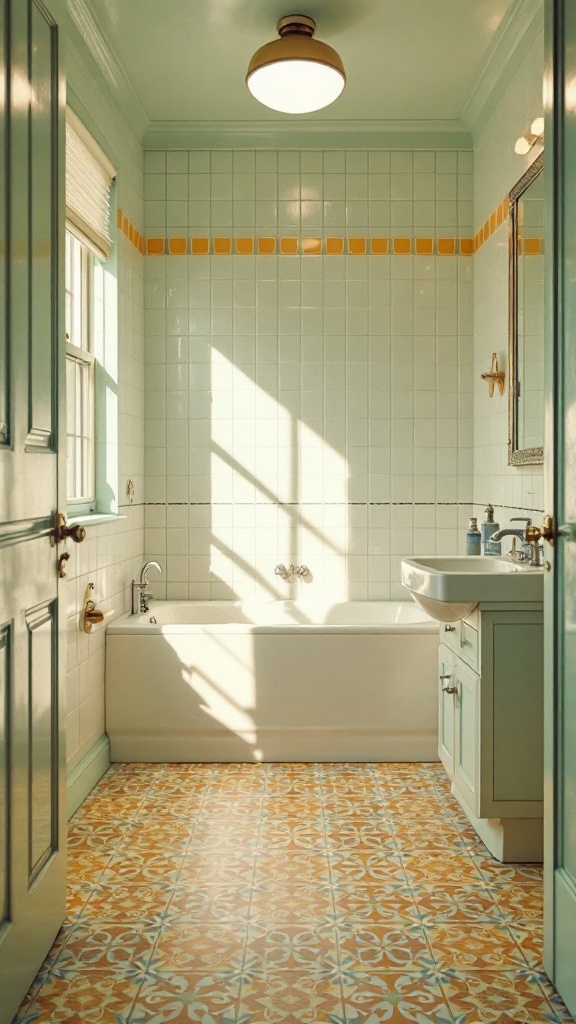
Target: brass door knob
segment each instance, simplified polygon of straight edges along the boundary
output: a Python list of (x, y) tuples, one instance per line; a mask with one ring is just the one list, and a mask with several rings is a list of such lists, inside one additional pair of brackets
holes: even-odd
[(67, 524), (65, 513), (57, 513), (54, 520), (54, 525), (53, 534), (55, 543), (57, 544), (69, 538), (76, 543), (80, 543), (84, 541), (86, 537), (86, 530), (82, 525), (78, 524), (69, 527)]
[(555, 525), (552, 516), (548, 515), (544, 519), (541, 527), (530, 525), (526, 526), (526, 541), (529, 543), (538, 543), (542, 538), (553, 546), (556, 535)]

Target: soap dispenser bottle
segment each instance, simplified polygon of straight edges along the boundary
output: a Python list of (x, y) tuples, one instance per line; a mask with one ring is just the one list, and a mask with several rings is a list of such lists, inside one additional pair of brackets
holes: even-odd
[(501, 542), (492, 542), (491, 538), (494, 533), (499, 530), (499, 523), (495, 522), (494, 517), (494, 508), (490, 503), (485, 510), (487, 519), (481, 525), (482, 551), (484, 555), (491, 556), (499, 556), (501, 553)]
[(466, 535), (466, 556), (479, 556), (481, 553), (481, 534), (477, 524), (477, 517), (471, 517), (469, 521), (469, 528)]

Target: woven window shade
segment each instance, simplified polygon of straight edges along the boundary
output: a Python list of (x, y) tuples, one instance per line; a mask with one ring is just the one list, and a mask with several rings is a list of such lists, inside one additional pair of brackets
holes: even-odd
[(116, 174), (115, 168), (76, 115), (68, 107), (66, 123), (66, 214), (68, 223), (76, 234), (89, 246), (100, 259), (107, 260), (110, 255), (112, 243), (110, 233), (110, 196), (111, 186)]

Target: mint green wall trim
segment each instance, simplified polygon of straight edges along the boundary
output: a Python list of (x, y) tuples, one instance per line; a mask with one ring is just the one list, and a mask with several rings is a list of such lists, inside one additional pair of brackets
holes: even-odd
[[(500, 30), (497, 34), (489, 57), (477, 84), (462, 113), (462, 121), (470, 130), (475, 143), (487, 121), (544, 24), (544, 0), (522, 0), (518, 5), (512, 5)], [(537, 116), (541, 111), (535, 111), (533, 117)]]
[(68, 817), (72, 816), (108, 768), (110, 764), (110, 744), (107, 736), (103, 735), (71, 772), (67, 781), (67, 809)]
[(303, 122), (269, 120), (265, 121), (161, 121), (151, 122), (144, 136), (144, 149), (287, 149), (472, 149), (472, 138), (461, 121), (383, 121), (361, 120), (345, 121), (331, 120)]
[(140, 100), (117, 57), (100, 31), (85, 0), (67, 0), (68, 21), (67, 26), (68, 42), (73, 41), (85, 55), (90, 72), (98, 82), (110, 101), (119, 107), (141, 142), (149, 118)]

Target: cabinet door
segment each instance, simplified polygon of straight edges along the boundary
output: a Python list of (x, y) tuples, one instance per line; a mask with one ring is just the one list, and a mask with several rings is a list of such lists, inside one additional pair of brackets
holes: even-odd
[(455, 685), (454, 670), (456, 659), (454, 653), (443, 643), (439, 648), (438, 697), (438, 711), (439, 715), (438, 726), (439, 743), (438, 748), (439, 757), (445, 768), (450, 779), (454, 778), (455, 712), (455, 695), (447, 692), (443, 687), (451, 687)]
[(458, 789), (473, 811), (477, 814), (480, 742), (479, 735), (480, 728), (479, 711), (480, 679), (472, 670), (459, 659), (455, 659), (455, 683), (457, 690), (455, 697), (455, 779)]

